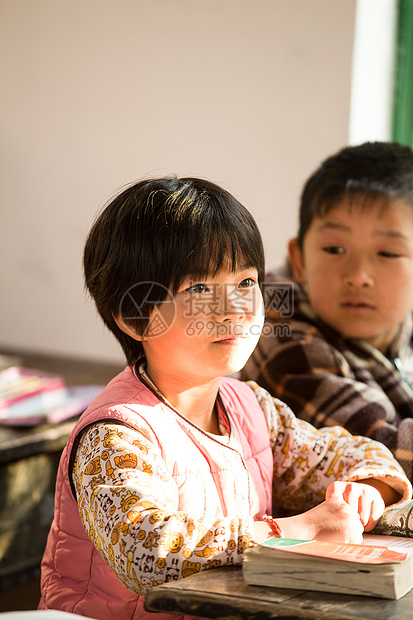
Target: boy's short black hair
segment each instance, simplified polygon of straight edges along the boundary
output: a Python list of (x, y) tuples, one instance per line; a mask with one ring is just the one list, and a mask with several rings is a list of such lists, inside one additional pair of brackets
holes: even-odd
[(209, 181), (198, 178), (180, 178), (170, 176), (162, 178), (143, 180), (129, 186), (112, 199), (97, 218), (90, 231), (84, 247), (83, 265), (86, 285), (104, 322), (120, 343), (129, 364), (135, 363), (143, 354), (142, 344), (122, 331), (113, 318), (120, 317), (137, 334), (144, 335), (151, 313), (157, 305), (174, 295), (187, 277), (196, 279), (214, 275), (224, 267), (232, 271), (246, 267), (257, 268), (260, 283), (264, 276), (264, 250), (258, 226), (249, 211), (227, 191)]
[(346, 147), (326, 159), (310, 177), (305, 184), (301, 195), (300, 206), (298, 244), (302, 249), (305, 235), (312, 222), (314, 217), (322, 217), (345, 196), (361, 196), (365, 198), (383, 198), (385, 204), (391, 199), (400, 198), (413, 205), (413, 151), (408, 147), (392, 142), (368, 142), (360, 145)]

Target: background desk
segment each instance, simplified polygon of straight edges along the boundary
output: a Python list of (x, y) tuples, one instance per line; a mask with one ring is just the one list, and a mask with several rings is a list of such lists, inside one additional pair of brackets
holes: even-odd
[[(0, 426), (0, 611), (33, 608), (32, 601), (23, 601), (24, 593), (16, 593), (16, 606), (8, 601), (10, 589), (39, 578), (39, 567), (53, 515), (55, 479), (60, 456), (76, 418), (54, 425), (46, 424), (32, 428), (12, 427)], [(2, 354), (17, 355), (20, 359), (21, 365), (31, 368), (59, 373), (64, 377), (67, 385), (105, 384), (124, 367), (116, 365), (16, 352), (1, 350)]]
[(243, 581), (241, 567), (233, 567), (208, 570), (190, 577), (159, 586), (150, 591), (146, 598), (145, 606), (148, 611), (178, 613), (220, 620), (296, 620), (302, 618), (317, 620), (410, 620), (413, 616), (413, 590), (397, 601), (358, 596), (342, 595), (327, 593), (248, 586)]

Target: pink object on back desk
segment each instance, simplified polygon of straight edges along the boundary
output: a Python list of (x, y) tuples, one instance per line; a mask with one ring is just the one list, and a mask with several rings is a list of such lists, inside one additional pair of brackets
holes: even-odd
[(92, 385), (67, 387), (63, 378), (57, 374), (23, 367), (13, 366), (0, 371), (0, 424), (14, 426), (34, 426), (44, 423), (56, 423), (75, 416), (83, 412), (97, 395), (102, 391), (104, 385)]

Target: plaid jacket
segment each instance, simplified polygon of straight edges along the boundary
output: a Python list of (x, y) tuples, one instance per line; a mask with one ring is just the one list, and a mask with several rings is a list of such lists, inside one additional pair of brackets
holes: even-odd
[[(413, 476), (413, 363), (412, 319), (409, 315), (401, 327), (386, 356), (369, 344), (359, 339), (344, 339), (316, 316), (303, 289), (294, 282), (289, 267), (285, 266), (267, 275), (265, 297), (270, 303), (262, 336), (257, 347), (242, 373), (242, 380), (253, 380), (290, 406), (296, 415), (318, 427), (338, 424), (348, 429), (351, 433), (366, 436), (383, 443), (390, 448), (412, 482)], [(277, 305), (277, 293), (279, 303), (284, 282), (284, 302)], [(289, 295), (291, 313), (286, 307), (285, 294)], [(275, 283), (271, 293), (271, 283)]]

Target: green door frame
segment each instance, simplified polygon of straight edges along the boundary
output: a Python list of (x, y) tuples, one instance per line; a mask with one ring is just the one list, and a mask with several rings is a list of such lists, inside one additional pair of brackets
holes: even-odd
[(413, 147), (413, 0), (399, 0), (398, 5), (398, 16), (397, 49), (393, 114), (393, 139), (397, 142)]

